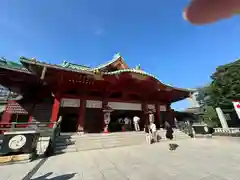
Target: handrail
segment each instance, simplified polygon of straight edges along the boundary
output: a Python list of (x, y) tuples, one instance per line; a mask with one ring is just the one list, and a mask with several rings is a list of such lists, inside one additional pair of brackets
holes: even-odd
[(51, 126), (52, 124), (53, 126), (58, 122), (14, 122), (8, 123), (4, 122), (0, 122), (0, 134), (2, 130), (3, 131), (10, 131), (19, 130), (23, 128), (28, 129), (40, 130), (42, 128), (46, 128)]
[(8, 123), (4, 122), (0, 122), (0, 125), (4, 125), (17, 124), (35, 124), (33, 125), (38, 124), (54, 124), (57, 122), (14, 122)]
[(60, 134), (60, 128), (62, 120), (62, 116), (60, 116), (58, 120), (54, 125), (53, 127), (53, 131), (49, 141), (49, 144), (45, 153), (46, 156), (50, 156), (54, 154), (55, 153), (55, 149), (56, 145), (55, 146), (57, 136), (61, 135)]
[(62, 116), (60, 116), (58, 120), (54, 125), (53, 128), (53, 132), (51, 138), (52, 140), (56, 140), (55, 139), (57, 135), (57, 131), (60, 129), (60, 125), (62, 120)]

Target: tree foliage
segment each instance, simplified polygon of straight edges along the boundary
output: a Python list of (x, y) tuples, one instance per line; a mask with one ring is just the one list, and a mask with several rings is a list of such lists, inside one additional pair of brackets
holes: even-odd
[(203, 118), (205, 122), (212, 124), (218, 124), (219, 122), (215, 109), (217, 107), (219, 107), (223, 109), (233, 109), (232, 100), (240, 100), (240, 60), (235, 61), (235, 62), (221, 66), (217, 67), (216, 72), (211, 76), (212, 82), (208, 85), (204, 87), (198, 89), (198, 93), (197, 100), (199, 103), (201, 107), (203, 114)]
[(235, 61), (235, 62), (221, 66), (217, 68), (215, 73), (211, 76), (212, 80), (211, 84), (210, 85), (200, 89), (199, 93), (198, 100), (200, 100), (199, 103), (215, 107), (220, 107), (224, 109), (233, 109), (232, 100), (239, 100), (240, 98), (240, 60)]
[(209, 126), (214, 127), (220, 124), (220, 122), (218, 116), (214, 107), (210, 106), (204, 106), (203, 109), (202, 117), (203, 121), (209, 125)]
[(209, 88), (209, 94), (211, 98), (211, 102), (214, 107), (218, 106), (222, 108), (232, 108), (232, 100), (240, 99), (240, 60), (238, 60), (234, 62), (223, 66), (218, 67), (216, 72), (211, 77), (213, 81), (212, 82)]

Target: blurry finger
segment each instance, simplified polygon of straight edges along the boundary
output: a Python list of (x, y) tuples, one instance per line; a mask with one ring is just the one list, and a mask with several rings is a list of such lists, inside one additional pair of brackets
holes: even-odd
[(221, 19), (226, 18), (233, 17), (231, 16), (240, 11), (240, 0), (192, 0), (189, 6), (184, 10), (183, 14), (184, 18), (194, 24), (200, 24), (211, 23)]

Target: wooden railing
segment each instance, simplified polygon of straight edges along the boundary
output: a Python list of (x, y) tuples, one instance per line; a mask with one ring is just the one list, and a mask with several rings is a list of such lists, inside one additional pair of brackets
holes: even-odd
[(54, 125), (58, 122), (17, 122), (7, 123), (1, 122), (0, 127), (0, 134), (3, 134), (4, 132), (15, 131), (32, 130), (40, 131), (48, 129), (53, 129)]
[[(40, 135), (40, 136), (45, 137), (47, 136), (50, 137), (48, 146), (45, 152), (47, 156), (48, 155), (51, 155), (55, 153), (55, 146), (56, 140), (60, 134), (60, 127), (62, 119), (62, 117), (60, 116), (57, 122), (53, 123), (54, 122), (40, 122), (22, 123), (4, 123), (0, 124), (0, 131), (2, 134), (0, 133), (0, 148), (2, 141), (3, 133), (6, 132), (20, 131), (33, 130), (41, 134)], [(24, 124), (24, 128), (23, 126)], [(27, 124), (27, 128), (26, 126)]]
[(56, 142), (56, 141), (58, 137), (59, 135), (60, 137), (60, 131), (61, 127), (62, 117), (60, 116), (58, 120), (54, 125), (53, 127), (53, 131), (49, 141), (49, 144), (46, 150), (45, 154), (46, 156), (50, 156), (55, 154)]

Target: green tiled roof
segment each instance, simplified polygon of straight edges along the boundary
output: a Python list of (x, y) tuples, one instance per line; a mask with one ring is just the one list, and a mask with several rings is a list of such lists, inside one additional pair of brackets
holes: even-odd
[[(140, 65), (138, 66), (134, 69), (124, 69), (108, 72), (103, 72), (99, 71), (100, 69), (105, 67), (109, 65), (117, 60), (121, 57), (119, 53), (116, 53), (118, 54), (114, 55), (113, 59), (107, 63), (106, 63), (95, 68), (91, 68), (83, 65), (74, 64), (66, 61), (63, 61), (63, 63), (59, 65), (55, 64), (51, 64), (43, 62), (38, 61), (34, 59), (28, 59), (24, 57), (21, 57), (20, 60), (21, 63), (26, 63), (31, 64), (53, 68), (62, 70), (88, 74), (95, 75), (93, 74), (99, 73), (106, 76), (117, 75), (123, 73), (134, 73), (139, 74), (144, 76), (148, 76), (153, 78), (160, 83), (171, 89), (176, 89), (176, 90), (192, 92), (197, 91), (194, 89), (187, 89), (177, 88), (167, 84), (162, 83), (157, 77), (140, 69)], [(12, 70), (15, 70), (30, 73), (23, 65), (10, 61), (0, 60), (0, 67), (8, 68)]]
[(104, 72), (105, 75), (114, 75), (122, 73), (133, 72), (134, 73), (141, 74), (141, 75), (153, 77), (154, 79), (158, 79), (153, 75), (151, 74), (141, 70), (135, 69), (123, 69), (119, 70), (110, 72)]
[(4, 68), (5, 69), (13, 70), (17, 71), (16, 70), (21, 72), (30, 73), (23, 65), (12, 61), (7, 61), (4, 59), (0, 59), (0, 67)]
[(177, 90), (184, 91), (195, 92), (196, 90), (197, 89), (192, 89), (178, 88), (171, 86), (172, 85), (162, 83), (162, 81), (161, 81), (155, 76), (151, 74), (141, 70), (137, 69), (121, 69), (123, 70), (119, 70), (110, 72), (105, 72), (102, 74), (107, 75), (115, 75), (123, 73), (132, 73), (130, 72), (138, 74), (145, 76), (151, 77), (155, 79), (157, 81), (163, 84), (167, 87), (171, 89), (175, 89)]
[(67, 68), (79, 70), (88, 70), (91, 68), (83, 65), (74, 64), (66, 61), (64, 61), (59, 65), (65, 68)]
[[(74, 66), (72, 65), (74, 64), (67, 62), (63, 64), (63, 62), (61, 65), (57, 64), (51, 64), (39, 61), (38, 61), (35, 59), (30, 59), (23, 57), (20, 58), (21, 63), (33, 64), (34, 65), (44, 66), (48, 68), (52, 68), (66, 71), (70, 71), (74, 72), (90, 74), (92, 75), (95, 74), (86, 68), (84, 70), (83, 68), (79, 68), (80, 66), (79, 67), (78, 65), (78, 69), (76, 65), (75, 68), (69, 68)], [(67, 67), (64, 67), (65, 66)], [(68, 67), (69, 66), (71, 67)]]

